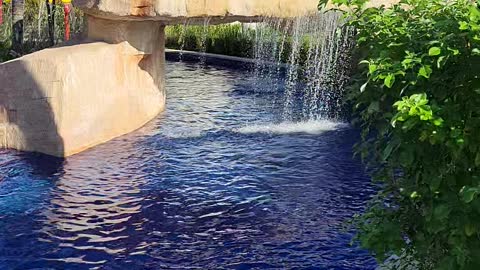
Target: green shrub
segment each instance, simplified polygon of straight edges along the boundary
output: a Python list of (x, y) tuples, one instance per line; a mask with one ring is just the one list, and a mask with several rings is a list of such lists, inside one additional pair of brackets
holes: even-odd
[[(194, 25), (187, 26), (181, 25), (166, 26), (166, 47), (172, 49), (212, 53), (239, 57), (254, 58), (255, 54), (256, 30), (252, 28), (244, 27), (242, 24), (236, 23), (234, 24), (210, 25), (206, 27)], [(283, 34), (273, 27), (262, 30), (269, 32), (265, 34), (263, 42), (270, 42), (266, 47), (274, 48), (273, 42), (280, 44)], [(304, 64), (307, 56), (311, 37), (306, 33), (302, 38), (300, 50), (300, 64)], [(282, 63), (288, 62), (292, 48), (292, 36), (287, 36), (281, 58)]]
[(379, 182), (380, 191), (364, 215), (356, 220), (359, 227), (359, 239), (363, 246), (373, 251), (381, 262), (393, 255), (403, 258), (402, 266), (424, 269), (480, 269), (480, 8), (470, 0), (404, 0), (390, 8), (364, 8), (365, 0), (333, 0), (338, 4), (348, 4), (352, 9), (347, 14), (349, 23), (357, 28), (357, 53), (362, 60), (350, 94), (358, 116), (357, 121), (362, 127), (362, 140), (357, 149), (372, 171), (375, 180)]
[(4, 4), (3, 7), (3, 16), (4, 20), (3, 24), (0, 25), (0, 62), (1, 62), (12, 59), (11, 58), (10, 54), (9, 56), (9, 51), (11, 47), (11, 36), (12, 32), (11, 15), (11, 7)]
[(202, 51), (219, 54), (243, 57), (252, 57), (252, 54), (254, 42), (254, 30), (243, 28), (241, 24), (228, 24), (226, 25), (215, 25), (206, 27), (202, 26), (185, 26), (181, 25), (169, 26), (166, 29), (166, 47), (173, 49), (182, 49), (192, 51)]

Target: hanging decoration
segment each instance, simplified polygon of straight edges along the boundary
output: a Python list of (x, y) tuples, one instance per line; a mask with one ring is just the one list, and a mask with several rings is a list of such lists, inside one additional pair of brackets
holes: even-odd
[(65, 41), (66, 41), (70, 40), (70, 15), (73, 8), (71, 2), (71, 0), (62, 0), (62, 2), (64, 6), (64, 19), (65, 33), (64, 37)]
[(4, 24), (3, 23), (3, 0), (0, 0), (0, 25)]

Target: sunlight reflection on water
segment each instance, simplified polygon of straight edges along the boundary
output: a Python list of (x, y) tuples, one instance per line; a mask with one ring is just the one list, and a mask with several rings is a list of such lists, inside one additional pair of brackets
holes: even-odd
[(281, 123), (274, 104), (270, 103), (272, 93), (259, 94), (249, 90), (244, 71), (209, 67), (198, 70), (195, 66), (179, 63), (168, 63), (168, 82), (169, 100), (166, 112), (140, 130), (64, 160), (0, 149), (0, 269), (304, 269), (375, 269), (375, 262), (365, 251), (349, 246), (351, 235), (341, 231), (343, 222), (363, 209), (365, 202), (373, 192), (359, 162), (352, 159), (351, 148), (358, 134), (346, 125), (325, 121), (295, 124)]

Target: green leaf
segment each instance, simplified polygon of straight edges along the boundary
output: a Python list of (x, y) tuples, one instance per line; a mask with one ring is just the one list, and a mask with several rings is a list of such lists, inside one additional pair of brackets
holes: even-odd
[(440, 56), (437, 61), (437, 68), (440, 69), (443, 65), (445, 61), (446, 57), (444, 56)]
[(389, 74), (384, 80), (384, 85), (389, 88), (393, 88), (392, 87), (395, 81), (395, 75), (393, 74)]
[(413, 64), (413, 59), (409, 58), (406, 58), (408, 59), (404, 59), (402, 62), (402, 64), (406, 69), (412, 62)]
[(431, 76), (432, 72), (431, 66), (427, 65), (421, 67), (418, 73), (418, 75), (424, 77), (428, 79)]
[(415, 156), (413, 151), (402, 151), (399, 156), (399, 160), (402, 166), (407, 167), (411, 166), (413, 164)]
[(448, 50), (452, 52), (454, 56), (456, 56), (460, 54), (460, 51), (457, 49), (448, 48)]
[(390, 143), (390, 145), (389, 143), (383, 152), (382, 159), (384, 161), (386, 161), (388, 159), (393, 151), (394, 147), (394, 145)]
[(358, 43), (361, 43), (367, 41), (367, 38), (365, 37), (362, 37), (358, 38), (357, 42), (358, 40)]
[(462, 198), (465, 203), (470, 203), (475, 199), (479, 192), (479, 189), (477, 188), (473, 188), (465, 187), (461, 189), (462, 197)]
[(476, 155), (475, 160), (475, 166), (480, 167), (480, 153), (479, 151)]
[(467, 223), (465, 226), (465, 234), (469, 237), (475, 234), (476, 233), (476, 229), (475, 225), (471, 223)]
[(375, 101), (371, 102), (371, 103), (368, 108), (368, 112), (371, 113), (375, 113), (380, 111), (379, 104), (379, 102), (378, 101)]
[(430, 187), (431, 191), (435, 192), (436, 191), (439, 189), (442, 181), (442, 177), (438, 176), (439, 177), (433, 177), (430, 183)]
[(435, 120), (434, 118), (433, 124), (436, 126), (442, 126), (442, 125), (444, 121), (442, 118), (436, 118)]
[(451, 208), (446, 204), (440, 204), (434, 208), (433, 214), (436, 220), (443, 220), (447, 218), (451, 210)]
[(404, 45), (404, 43), (391, 43), (386, 47), (390, 48), (394, 47), (398, 47)]
[(429, 49), (429, 56), (436, 56), (441, 54), (441, 48), (437, 47), (433, 47)]
[(469, 24), (467, 22), (463, 21), (459, 22), (460, 27), (458, 28), (461, 30), (468, 30), (469, 28)]
[(369, 82), (367, 82), (360, 87), (360, 92), (363, 93), (366, 89), (367, 86)]
[(371, 63), (367, 60), (363, 60), (359, 62), (359, 65), (364, 64), (369, 64)]

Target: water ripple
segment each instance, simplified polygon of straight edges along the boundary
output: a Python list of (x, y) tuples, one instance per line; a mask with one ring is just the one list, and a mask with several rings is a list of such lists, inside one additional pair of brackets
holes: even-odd
[(168, 109), (154, 121), (138, 131), (64, 160), (33, 154), (27, 154), (0, 149), (0, 269), (374, 269), (376, 263), (365, 251), (349, 245), (351, 234), (342, 231), (343, 223), (354, 214), (362, 211), (366, 201), (373, 192), (359, 162), (351, 158), (351, 148), (357, 135), (355, 131), (342, 124), (322, 121), (296, 124), (288, 123), (277, 125), (264, 123), (280, 123), (278, 108), (269, 103), (271, 93), (258, 94), (254, 91), (238, 91), (248, 86), (244, 71), (209, 67), (198, 69), (188, 64), (168, 63)]

